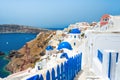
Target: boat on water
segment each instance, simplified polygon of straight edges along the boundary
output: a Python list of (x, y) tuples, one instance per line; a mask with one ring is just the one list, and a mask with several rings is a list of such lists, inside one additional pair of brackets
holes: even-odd
[(6, 44), (9, 44), (7, 41)]

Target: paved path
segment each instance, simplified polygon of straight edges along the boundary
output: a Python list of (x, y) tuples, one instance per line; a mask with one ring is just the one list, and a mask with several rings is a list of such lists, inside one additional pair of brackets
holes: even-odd
[(81, 70), (75, 78), (74, 80), (105, 80), (103, 79), (98, 76), (97, 76), (91, 71), (86, 67), (84, 67), (83, 70)]

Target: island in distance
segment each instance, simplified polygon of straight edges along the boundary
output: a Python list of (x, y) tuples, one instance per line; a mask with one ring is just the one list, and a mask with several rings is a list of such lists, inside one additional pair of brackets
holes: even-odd
[(38, 28), (34, 28), (30, 26), (19, 25), (13, 24), (2, 24), (4, 25), (0, 25), (0, 33), (36, 33), (49, 31), (46, 29)]

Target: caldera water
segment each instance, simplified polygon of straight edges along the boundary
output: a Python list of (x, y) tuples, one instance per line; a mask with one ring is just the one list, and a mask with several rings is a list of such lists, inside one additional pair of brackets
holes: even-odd
[(11, 73), (9, 71), (5, 70), (5, 66), (9, 63), (9, 62), (10, 61), (5, 58), (9, 53), (11, 50), (17, 50), (21, 48), (25, 43), (35, 38), (37, 34), (29, 33), (0, 33), (0, 51), (5, 53), (5, 55), (4, 56), (0, 56), (0, 77), (4, 78), (5, 77), (9, 75)]

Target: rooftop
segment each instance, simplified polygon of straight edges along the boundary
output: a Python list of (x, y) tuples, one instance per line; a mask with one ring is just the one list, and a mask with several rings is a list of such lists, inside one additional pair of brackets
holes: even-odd
[(75, 29), (71, 29), (69, 33), (76, 34), (80, 34), (82, 32), (77, 28), (73, 28)]
[(67, 50), (72, 50), (72, 47), (70, 43), (66, 42), (62, 42), (59, 44), (57, 49), (60, 50), (64, 48), (69, 49)]

